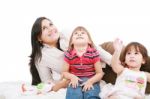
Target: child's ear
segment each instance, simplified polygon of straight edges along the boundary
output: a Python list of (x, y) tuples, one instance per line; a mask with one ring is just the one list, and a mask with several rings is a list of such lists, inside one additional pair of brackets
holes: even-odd
[(73, 42), (71, 42), (70, 45), (73, 46)]
[(145, 59), (143, 59), (142, 64), (145, 64), (146, 63)]
[(90, 44), (91, 46), (92, 43), (89, 39), (88, 44)]

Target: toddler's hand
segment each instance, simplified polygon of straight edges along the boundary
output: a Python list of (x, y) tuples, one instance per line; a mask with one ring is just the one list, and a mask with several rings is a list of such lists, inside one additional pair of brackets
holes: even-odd
[(89, 81), (87, 80), (86, 82), (82, 84), (84, 86), (82, 90), (83, 92), (84, 90), (84, 92), (89, 90), (94, 89), (93, 84)]
[(83, 81), (81, 79), (74, 75), (73, 75), (69, 84), (69, 86), (73, 86), (71, 87), (75, 88), (79, 85), (79, 81)]
[(117, 51), (121, 51), (123, 47), (123, 42), (119, 39), (118, 38), (114, 40), (116, 41), (113, 42), (114, 49)]

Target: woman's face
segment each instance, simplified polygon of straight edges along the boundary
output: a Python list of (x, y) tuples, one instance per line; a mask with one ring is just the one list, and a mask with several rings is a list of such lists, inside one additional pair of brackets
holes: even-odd
[(50, 20), (44, 19), (42, 22), (42, 26), (41, 24), (42, 28), (41, 26), (42, 30), (42, 33), (40, 39), (39, 37), (39, 41), (43, 41), (41, 42), (47, 44), (51, 46), (56, 46), (57, 40), (58, 42), (59, 34), (57, 30), (57, 29)]

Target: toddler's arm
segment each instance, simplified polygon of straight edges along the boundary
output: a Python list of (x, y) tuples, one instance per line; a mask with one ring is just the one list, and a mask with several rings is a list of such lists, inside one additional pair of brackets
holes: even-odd
[(102, 70), (102, 67), (100, 61), (97, 61), (94, 65), (96, 73), (96, 74), (84, 83), (83, 91), (85, 91), (90, 90), (93, 86), (94, 83), (99, 82), (102, 78), (104, 74)]
[(120, 56), (123, 46), (122, 40), (121, 42), (119, 39), (116, 39), (113, 43), (113, 44), (115, 51), (112, 57), (111, 64), (113, 71), (117, 73), (118, 74), (120, 74), (123, 70), (124, 68), (121, 64), (120, 60)]

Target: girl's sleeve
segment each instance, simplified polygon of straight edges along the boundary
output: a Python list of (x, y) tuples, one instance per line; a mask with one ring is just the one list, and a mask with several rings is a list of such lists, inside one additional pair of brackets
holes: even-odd
[(111, 61), (112, 55), (103, 49), (102, 47), (98, 46), (96, 47), (99, 52), (101, 60), (102, 61), (108, 64), (109, 66), (111, 63)]
[(96, 49), (93, 53), (93, 61), (94, 65), (97, 61), (101, 61), (100, 54), (99, 56), (99, 51), (97, 50)]
[(64, 61), (68, 63), (69, 65), (70, 60), (69, 62), (69, 58), (70, 56), (68, 51), (64, 52)]

